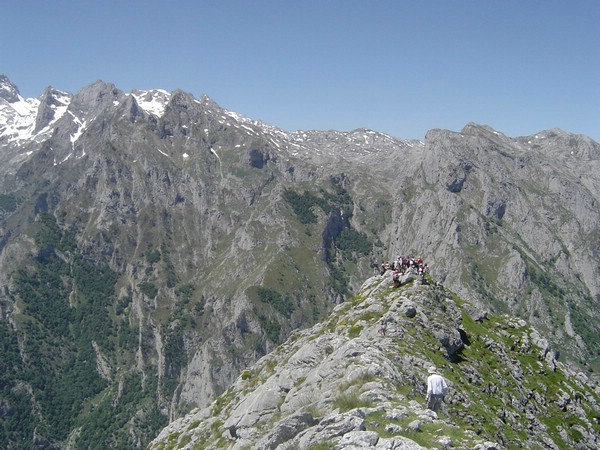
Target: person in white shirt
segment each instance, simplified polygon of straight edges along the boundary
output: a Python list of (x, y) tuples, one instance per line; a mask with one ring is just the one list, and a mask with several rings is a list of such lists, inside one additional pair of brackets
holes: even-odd
[(427, 402), (427, 408), (436, 412), (438, 411), (444, 399), (445, 394), (448, 392), (448, 386), (446, 380), (442, 376), (438, 374), (435, 365), (428, 368), (429, 375), (427, 381), (427, 394), (426, 398)]

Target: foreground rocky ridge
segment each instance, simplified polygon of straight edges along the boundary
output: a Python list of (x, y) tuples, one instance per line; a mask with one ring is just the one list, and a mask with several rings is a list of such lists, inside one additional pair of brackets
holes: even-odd
[[(507, 448), (596, 449), (600, 444), (600, 387), (583, 374), (575, 372), (556, 360), (546, 340), (522, 320), (504, 315), (490, 315), (463, 301), (440, 285), (424, 283), (413, 274), (404, 275), (400, 288), (393, 288), (392, 277), (389, 273), (368, 279), (354, 298), (338, 306), (327, 320), (306, 330), (294, 332), (286, 342), (243, 372), (234, 384), (208, 407), (194, 411), (166, 427), (150, 445), (152, 449), (336, 449), (359, 448), (392, 449), (502, 449)], [(426, 409), (425, 397), (427, 370), (434, 363), (452, 387), (439, 414)]]

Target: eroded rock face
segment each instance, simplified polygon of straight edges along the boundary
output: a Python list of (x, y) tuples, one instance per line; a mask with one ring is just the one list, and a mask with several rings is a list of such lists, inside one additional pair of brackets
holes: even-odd
[[(183, 448), (192, 448), (200, 441), (209, 448), (219, 445), (234, 449), (292, 449), (327, 443), (334, 448), (415, 449), (447, 447), (470, 449), (502, 449), (508, 446), (568, 448), (576, 442), (579, 448), (594, 449), (600, 442), (595, 418), (600, 412), (600, 390), (591, 380), (581, 380), (567, 367), (548, 356), (551, 352), (538, 332), (519, 319), (495, 315), (482, 316), (475, 307), (466, 303), (457, 304), (450, 292), (440, 285), (426, 285), (417, 280), (395, 289), (391, 277), (383, 275), (370, 278), (352, 301), (337, 306), (328, 320), (304, 331), (297, 331), (283, 344), (242, 374), (229, 390), (211, 406), (171, 423), (149, 447), (158, 448), (174, 435)], [(441, 411), (437, 413), (426, 409), (425, 399), (427, 368), (435, 364), (451, 386)], [(577, 417), (577, 428), (557, 430), (548, 425), (567, 416)], [(569, 385), (571, 394), (559, 387)], [(189, 423), (198, 424), (192, 431)], [(478, 312), (474, 318), (468, 311)], [(574, 406), (573, 396), (579, 398)]]

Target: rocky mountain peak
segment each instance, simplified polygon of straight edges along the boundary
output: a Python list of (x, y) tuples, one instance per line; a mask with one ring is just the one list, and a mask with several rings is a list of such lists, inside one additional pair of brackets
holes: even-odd
[(565, 158), (576, 158), (580, 160), (600, 160), (600, 144), (586, 136), (569, 133), (557, 128), (541, 131), (533, 135), (516, 139), (521, 143), (532, 149), (563, 160)]
[(192, 105), (197, 102), (193, 96), (193, 95), (189, 93), (179, 89), (175, 91), (171, 95), (168, 106), (175, 108), (180, 108), (187, 109)]
[(112, 107), (123, 99), (125, 95), (122, 91), (116, 88), (114, 84), (104, 82), (99, 80), (94, 83), (80, 90), (73, 98), (71, 104), (74, 113), (80, 118), (95, 117), (101, 111)]
[(491, 133), (497, 135), (502, 134), (491, 127), (487, 125), (474, 123), (475, 122), (471, 122), (464, 126), (460, 133), (464, 134), (475, 135), (487, 134)]
[(37, 114), (34, 133), (38, 132), (49, 126), (53, 122), (61, 118), (71, 101), (73, 96), (70, 94), (59, 90), (52, 87), (48, 87), (41, 96)]
[(14, 85), (6, 75), (0, 74), (0, 97), (10, 103), (13, 103), (19, 101), (20, 97), (19, 91), (16, 85)]
[[(2, 75), (0, 78), (0, 146), (5, 146), (13, 149), (19, 145), (19, 143), (31, 138), (35, 124), (35, 118), (39, 101), (38, 99), (23, 99), (20, 95), (18, 89), (6, 76)], [(0, 164), (8, 164), (8, 162), (3, 160), (6, 156), (10, 159), (13, 155), (11, 150), (10, 154), (6, 155), (0, 155)]]
[(200, 99), (199, 101), (205, 108), (210, 109), (217, 111), (218, 109), (218, 111), (222, 110), (221, 106), (215, 101), (212, 98), (205, 94), (203, 94)]

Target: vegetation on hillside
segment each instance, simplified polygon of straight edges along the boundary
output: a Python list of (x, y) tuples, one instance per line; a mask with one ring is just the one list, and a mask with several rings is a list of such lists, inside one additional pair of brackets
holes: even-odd
[[(142, 383), (141, 376), (131, 373), (118, 374), (112, 372), (100, 374), (97, 361), (105, 355), (132, 354), (137, 347), (137, 331), (125, 321), (115, 328), (112, 308), (115, 303), (115, 284), (118, 276), (108, 266), (91, 262), (78, 252), (73, 233), (61, 229), (52, 215), (43, 213), (38, 216), (36, 242), (40, 249), (31, 266), (20, 270), (17, 278), (15, 295), (21, 303), (22, 314), (14, 318), (20, 325), (17, 332), (5, 322), (0, 322), (0, 382), (0, 403), (10, 412), (1, 416), (0, 448), (38, 448), (32, 440), (34, 428), (37, 436), (50, 442), (64, 442), (74, 429), (78, 429), (74, 444), (76, 448), (130, 448), (130, 438), (124, 427), (136, 413), (147, 440), (166, 424), (166, 418), (158, 412), (154, 398), (157, 389), (156, 380)], [(120, 378), (121, 388), (119, 392), (111, 388), (106, 379)]]
[(348, 277), (346, 273), (346, 265), (356, 262), (357, 257), (367, 255), (372, 251), (373, 245), (367, 234), (354, 228), (350, 222), (353, 215), (354, 203), (350, 194), (344, 186), (344, 175), (330, 178), (330, 186), (331, 192), (321, 188), (316, 192), (305, 190), (301, 194), (291, 189), (286, 189), (283, 194), (283, 198), (293, 211), (298, 220), (305, 225), (313, 225), (318, 223), (318, 215), (319, 211), (327, 217), (325, 228), (321, 231), (324, 259), (328, 266), (330, 274), (330, 287), (334, 293), (344, 296), (349, 295), (348, 284)]
[(12, 212), (16, 210), (17, 206), (17, 201), (14, 195), (12, 195), (0, 194), (0, 211), (9, 212), (7, 213)]

